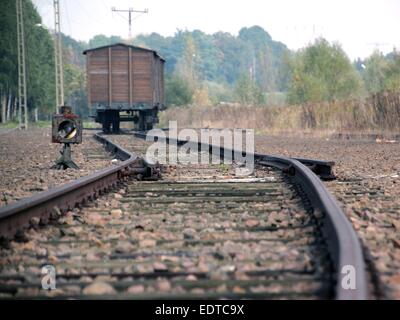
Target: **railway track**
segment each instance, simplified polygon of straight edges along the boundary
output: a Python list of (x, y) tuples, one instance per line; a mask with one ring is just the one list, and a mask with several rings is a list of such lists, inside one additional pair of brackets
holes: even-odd
[[(143, 134), (137, 133), (135, 139), (128, 135), (107, 137), (97, 134), (96, 138), (121, 162), (114, 166), (66, 185), (0, 209), (0, 232), (4, 239), (0, 256), (0, 298), (95, 298), (134, 299), (237, 298), (298, 299), (364, 299), (368, 297), (368, 291), (364, 263), (357, 237), (336, 202), (311, 170), (326, 178), (331, 178), (331, 163), (302, 159), (297, 160), (257, 154), (255, 175), (249, 178), (234, 177), (235, 166), (189, 165), (165, 168), (160, 180), (160, 169), (149, 165), (141, 158), (147, 146)], [(56, 269), (57, 291), (43, 291), (41, 285), (43, 265), (53, 265)], [(341, 285), (341, 269), (347, 265), (355, 266), (357, 290), (345, 290)], [(232, 157), (232, 151), (224, 149), (223, 157)]]

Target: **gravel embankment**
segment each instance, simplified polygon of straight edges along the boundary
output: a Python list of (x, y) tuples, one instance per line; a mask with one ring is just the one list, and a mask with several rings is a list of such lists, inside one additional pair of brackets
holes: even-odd
[(61, 145), (51, 143), (51, 135), (50, 128), (35, 128), (27, 131), (11, 130), (1, 130), (0, 139), (0, 206), (9, 204), (38, 192), (44, 191), (54, 187), (74, 180), (87, 175), (111, 165), (112, 158), (104, 151), (103, 147), (92, 138), (93, 132), (85, 133), (82, 145), (72, 145), (73, 155), (73, 159), (80, 169), (74, 170), (59, 171), (50, 169), (54, 163), (60, 156)]
[[(246, 298), (305, 299), (328, 298), (331, 292), (326, 289), (327, 280), (320, 276), (328, 272), (325, 255), (320, 255), (327, 249), (318, 240), (319, 234), (316, 230), (315, 220), (306, 209), (295, 191), (276, 170), (258, 170), (250, 177), (237, 176), (236, 166), (197, 164), (169, 166), (160, 182), (130, 182), (100, 198), (95, 203), (69, 212), (55, 224), (26, 231), (26, 243), (14, 241), (0, 249), (0, 297), (10, 298), (49, 297), (65, 298), (86, 297), (138, 299), (159, 298)], [(52, 264), (57, 271), (57, 290), (45, 291), (40, 288), (41, 265)], [(144, 153), (149, 144), (129, 136), (110, 136), (111, 139), (127, 149), (140, 155)], [(177, 153), (171, 152), (170, 157), (174, 157)]]
[[(400, 148), (399, 141), (394, 142), (362, 139), (352, 140), (326, 139), (307, 137), (284, 137), (258, 135), (256, 139), (256, 151), (265, 153), (336, 161), (335, 172), (338, 180), (325, 183), (343, 206), (346, 213), (356, 229), (361, 240), (370, 253), (383, 285), (382, 290), (383, 297), (400, 299)], [(111, 159), (99, 144), (89, 137), (92, 133), (87, 134), (82, 145), (73, 147), (73, 156), (76, 163), (80, 166), (80, 170), (55, 171), (49, 169), (58, 157), (61, 146), (50, 143), (50, 129), (34, 129), (27, 132), (13, 131), (0, 133), (0, 206), (11, 203), (19, 199), (92, 173), (111, 164)], [(178, 167), (169, 167), (166, 173), (169, 177), (180, 180), (191, 174)], [(131, 143), (130, 136), (117, 138), (123, 146), (145, 152), (146, 146), (140, 142), (135, 146)], [(202, 173), (208, 176), (216, 174), (203, 169)], [(224, 167), (214, 168), (223, 171)]]
[(400, 181), (400, 141), (362, 140), (348, 140), (295, 137), (257, 136), (255, 145), (257, 151), (265, 153), (285, 155), (295, 157), (302, 157), (315, 158), (323, 160), (332, 160), (336, 162), (335, 172), (338, 180), (325, 183), (343, 206), (346, 213), (352, 222), (364, 245), (369, 249), (375, 266), (379, 272), (384, 297), (400, 299)]

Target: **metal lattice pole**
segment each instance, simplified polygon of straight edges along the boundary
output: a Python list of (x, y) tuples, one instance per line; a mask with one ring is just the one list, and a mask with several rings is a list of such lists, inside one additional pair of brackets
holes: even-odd
[(144, 11), (139, 10), (135, 10), (132, 8), (126, 9), (128, 10), (124, 10), (116, 9), (114, 6), (112, 9), (113, 12), (127, 12), (129, 16), (128, 23), (129, 21), (129, 41), (133, 40), (132, 39), (132, 13), (148, 13), (148, 9), (142, 10)]
[(56, 84), (55, 82), (56, 90), (56, 112), (58, 112), (58, 107), (65, 105), (64, 104), (64, 90), (63, 67), (62, 50), (61, 37), (60, 14), (60, 7), (59, 0), (54, 0), (54, 14), (55, 26), (54, 43), (55, 65), (55, 72)]
[(18, 91), (19, 113), (19, 128), (27, 130), (28, 128), (28, 120), (27, 99), (26, 76), (25, 42), (24, 29), (24, 22), (23, 13), (22, 0), (17, 0), (16, 3), (17, 29), (18, 51)]

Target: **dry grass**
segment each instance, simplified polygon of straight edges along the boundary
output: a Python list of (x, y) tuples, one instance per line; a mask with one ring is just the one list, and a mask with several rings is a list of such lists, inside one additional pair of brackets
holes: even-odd
[(259, 132), (272, 133), (317, 134), (326, 133), (330, 134), (348, 132), (352, 133), (359, 132), (387, 134), (399, 133), (400, 127), (400, 93), (387, 93), (376, 95), (366, 100), (358, 99), (343, 101), (318, 103), (314, 104), (278, 107), (262, 107), (231, 105), (209, 106), (202, 106), (198, 105), (182, 108), (171, 108), (161, 114), (161, 126), (167, 126), (169, 120), (177, 120), (180, 127), (239, 128), (251, 128)]

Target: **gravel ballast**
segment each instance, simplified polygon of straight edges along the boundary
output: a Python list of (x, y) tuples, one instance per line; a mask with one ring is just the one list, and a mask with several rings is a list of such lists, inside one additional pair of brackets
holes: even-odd
[(51, 128), (35, 128), (27, 131), (13, 130), (2, 130), (0, 137), (0, 206), (5, 206), (21, 199), (32, 195), (69, 182), (81, 177), (86, 176), (96, 171), (112, 165), (111, 163), (112, 157), (105, 151), (101, 145), (92, 138), (93, 132), (84, 133), (83, 142), (81, 145), (72, 145), (72, 155), (73, 159), (80, 169), (78, 170), (52, 170), (51, 168), (56, 160), (60, 157), (60, 151), (63, 145), (51, 143)]
[(309, 137), (296, 137), (266, 136), (258, 135), (255, 144), (258, 152), (296, 157), (314, 158), (322, 160), (331, 160), (336, 162), (335, 171), (338, 180), (326, 182), (327, 187), (340, 202), (367, 250), (372, 258), (373, 266), (378, 270), (378, 297), (400, 299), (400, 179), (400, 141), (362, 138), (354, 139), (333, 139)]

